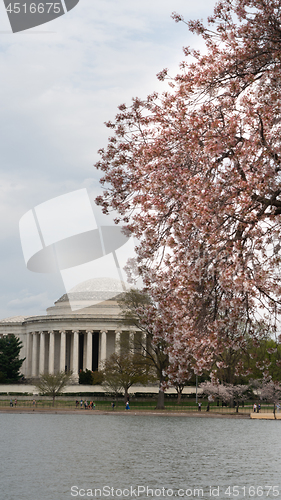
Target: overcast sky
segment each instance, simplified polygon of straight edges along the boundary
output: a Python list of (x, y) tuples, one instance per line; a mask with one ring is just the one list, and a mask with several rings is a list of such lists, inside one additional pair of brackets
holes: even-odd
[(144, 97), (155, 90), (161, 91), (164, 84), (157, 81), (156, 74), (168, 66), (170, 74), (175, 74), (183, 57), (182, 47), (186, 45), (198, 46), (200, 40), (189, 33), (186, 25), (174, 22), (170, 16), (174, 10), (188, 19), (205, 18), (212, 13), (215, 0), (143, 0), (139, 2), (129, 0), (83, 0), (69, 13), (49, 23), (24, 32), (13, 34), (4, 7), (4, 2), (0, 0), (0, 56), (1, 78), (0, 90), (1, 114), (0, 153), (1, 157), (0, 240), (0, 319), (18, 315), (40, 314), (66, 291), (59, 273), (48, 274), (34, 273), (27, 269), (24, 261), (19, 233), (19, 220), (27, 212), (34, 207), (53, 198), (86, 187), (92, 200), (100, 193), (99, 176), (92, 165), (98, 160), (97, 149), (106, 146), (109, 132), (104, 125), (105, 121), (114, 119), (118, 105), (124, 102), (129, 104), (133, 96)]

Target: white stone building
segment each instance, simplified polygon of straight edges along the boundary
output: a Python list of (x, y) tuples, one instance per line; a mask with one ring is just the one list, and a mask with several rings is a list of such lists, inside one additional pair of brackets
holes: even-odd
[[(63, 295), (53, 306), (48, 308), (46, 315), (29, 317), (21, 316), (12, 317), (0, 321), (0, 336), (14, 334), (24, 343), (19, 357), (26, 358), (20, 371), (27, 379), (37, 377), (43, 373), (54, 373), (58, 371), (71, 371), (76, 381), (80, 370), (98, 370), (101, 366), (103, 361), (118, 349), (121, 334), (133, 337), (136, 332), (133, 328), (130, 332), (122, 323), (117, 297), (123, 291), (118, 280), (104, 278), (90, 280), (79, 289), (79, 285), (68, 294)], [(72, 310), (69, 301), (71, 299)]]

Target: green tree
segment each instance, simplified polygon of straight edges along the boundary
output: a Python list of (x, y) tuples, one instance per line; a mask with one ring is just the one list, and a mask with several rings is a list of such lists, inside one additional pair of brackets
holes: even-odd
[(90, 385), (101, 385), (103, 381), (103, 373), (98, 371), (93, 371), (86, 369), (85, 371), (81, 370), (79, 374), (79, 384)]
[(265, 337), (257, 343), (252, 342), (249, 348), (248, 353), (248, 363), (252, 374), (252, 378), (257, 379), (261, 379), (265, 377), (270, 377), (274, 381), (281, 381), (281, 346), (280, 342), (269, 337)]
[(93, 385), (92, 371), (87, 369), (85, 371), (81, 370), (79, 373), (79, 384), (88, 385)]
[(68, 372), (68, 373), (63, 372), (59, 372), (55, 374), (41, 374), (39, 380), (35, 380), (33, 383), (38, 389), (41, 395), (50, 396), (53, 398), (53, 405), (54, 407), (55, 398), (62, 393), (62, 391), (67, 384), (71, 382), (72, 374)]
[(21, 359), (19, 357), (20, 351), (23, 344), (14, 334), (0, 338), (0, 378), (3, 383), (19, 382), (20, 374), (20, 369), (25, 358)]
[(109, 391), (114, 393), (116, 397), (120, 390), (124, 390), (124, 398), (126, 402), (129, 396), (128, 391), (131, 386), (135, 384), (146, 384), (151, 378), (150, 374), (147, 369), (147, 365), (144, 361), (143, 357), (138, 354), (133, 354), (129, 349), (118, 354), (114, 353), (104, 362), (103, 377), (103, 385), (109, 389)]

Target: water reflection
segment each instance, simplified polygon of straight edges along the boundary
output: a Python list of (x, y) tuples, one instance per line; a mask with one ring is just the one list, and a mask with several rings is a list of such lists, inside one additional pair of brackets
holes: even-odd
[[(280, 482), (281, 460), (280, 452), (281, 438), (279, 421), (259, 421), (212, 418), (208, 419), (177, 417), (159, 417), (124, 415), (41, 415), (36, 414), (22, 415), (2, 414), (1, 453), (1, 488), (4, 493), (3, 500), (67, 500), (75, 497), (71, 495), (71, 486), (76, 485), (81, 489), (102, 488), (107, 485), (116, 490), (143, 485), (153, 489), (161, 488), (172, 489), (175, 494), (179, 488), (193, 492), (184, 498), (210, 498), (210, 486), (220, 486), (219, 498), (281, 498), (281, 486)], [(255, 487), (268, 485), (279, 486), (279, 496), (276, 490), (250, 490), (242, 490), (243, 485), (248, 489), (251, 485)], [(231, 495), (225, 494), (226, 487), (240, 485), (240, 490), (229, 490)], [(204, 488), (204, 496), (197, 494), (193, 488)], [(157, 498), (167, 498), (167, 494), (161, 493)], [(113, 498), (111, 495), (95, 498)], [(146, 494), (138, 498), (150, 498)]]

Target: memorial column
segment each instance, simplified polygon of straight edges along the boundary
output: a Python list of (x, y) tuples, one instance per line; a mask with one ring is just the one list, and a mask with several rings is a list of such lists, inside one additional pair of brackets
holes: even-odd
[(107, 334), (107, 330), (103, 330), (101, 331), (100, 332), (100, 356), (99, 365), (100, 369), (102, 368), (103, 364), (106, 359), (106, 352)]
[(86, 334), (86, 369), (92, 371), (92, 331), (87, 331)]
[(121, 341), (121, 332), (120, 330), (116, 330), (115, 333), (115, 354), (119, 356), (120, 355), (121, 347), (120, 343)]
[(55, 336), (54, 331), (50, 331), (49, 334), (49, 374), (54, 374), (54, 370), (55, 354)]
[(38, 337), (36, 332), (32, 332), (32, 365), (31, 376), (33, 377), (37, 377), (37, 359), (38, 341)]
[(30, 375), (31, 376), (32, 359), (31, 352), (31, 346), (32, 336), (30, 332), (26, 334), (26, 362), (25, 366), (26, 366), (25, 372), (25, 376), (27, 379)]
[(72, 350), (72, 367), (73, 375), (76, 380), (78, 379), (78, 373), (79, 363), (78, 365), (79, 357), (79, 332), (77, 331), (73, 331)]
[(60, 341), (60, 372), (65, 372), (66, 360), (66, 335), (65, 331), (60, 331), (60, 336), (61, 334)]
[(130, 330), (129, 335), (129, 349), (131, 353), (134, 353), (135, 351), (135, 331)]
[(45, 333), (41, 331), (40, 336), (39, 355), (39, 375), (44, 374), (45, 368)]
[(145, 357), (147, 350), (147, 338), (146, 334), (142, 332), (141, 335), (141, 345), (142, 355), (144, 355)]

